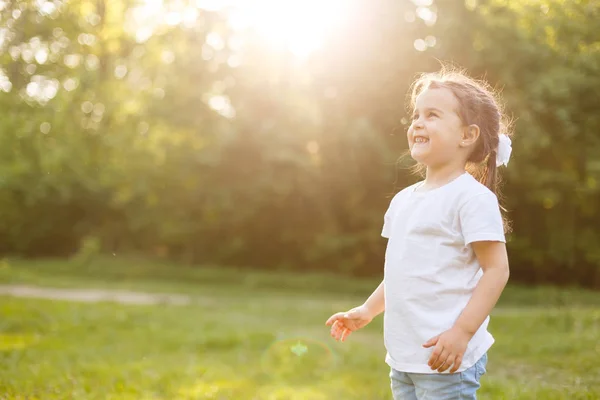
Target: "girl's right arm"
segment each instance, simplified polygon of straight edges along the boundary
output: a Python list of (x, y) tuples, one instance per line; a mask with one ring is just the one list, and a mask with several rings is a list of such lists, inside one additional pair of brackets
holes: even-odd
[(385, 301), (384, 282), (383, 280), (375, 290), (369, 297), (366, 301), (363, 306), (365, 306), (369, 311), (373, 318), (382, 313), (385, 309)]
[(340, 312), (333, 315), (326, 321), (326, 325), (331, 326), (331, 335), (334, 339), (344, 341), (349, 334), (367, 325), (370, 321), (385, 310), (384, 282), (381, 283), (363, 304), (346, 312)]

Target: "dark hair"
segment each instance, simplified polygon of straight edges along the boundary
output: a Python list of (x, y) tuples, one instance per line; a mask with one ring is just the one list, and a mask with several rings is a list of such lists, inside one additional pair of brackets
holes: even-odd
[(467, 161), (467, 170), (500, 198), (499, 184), (500, 180), (496, 165), (496, 150), (498, 146), (500, 133), (511, 136), (509, 130), (510, 124), (504, 115), (502, 107), (496, 98), (496, 94), (487, 82), (474, 79), (467, 76), (463, 71), (451, 70), (444, 68), (439, 72), (422, 74), (412, 85), (410, 104), (414, 110), (417, 96), (428, 88), (444, 88), (450, 90), (458, 101), (459, 107), (457, 112), (464, 126), (477, 125), (480, 130), (480, 135), (472, 152)]

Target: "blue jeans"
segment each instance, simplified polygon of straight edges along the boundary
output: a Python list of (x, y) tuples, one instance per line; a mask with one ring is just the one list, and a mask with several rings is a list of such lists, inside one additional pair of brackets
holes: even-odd
[(392, 369), (390, 374), (392, 391), (394, 400), (476, 400), (476, 393), (480, 386), (479, 380), (486, 371), (487, 357), (487, 353), (473, 366), (462, 372), (450, 374), (447, 373), (443, 374), (435, 373), (429, 374), (400, 372)]

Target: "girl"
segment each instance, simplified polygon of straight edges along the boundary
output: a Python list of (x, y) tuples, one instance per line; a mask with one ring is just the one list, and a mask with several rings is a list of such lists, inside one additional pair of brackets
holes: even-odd
[(424, 180), (403, 190), (394, 196), (385, 215), (382, 236), (389, 239), (385, 255), (384, 279), (364, 304), (345, 312), (333, 314), (326, 322), (334, 339), (343, 341), (353, 332), (363, 327), (384, 310), (384, 341), (387, 352), (385, 360), (391, 368), (390, 378), (394, 400), (425, 400), (475, 399), (481, 376), (485, 373), (488, 350), (495, 340), (487, 330), (490, 314), (508, 280), (509, 272), (502, 216), (496, 194), (497, 167), (507, 165), (511, 150), (511, 141), (503, 130), (502, 113), (488, 86), (459, 73), (440, 73), (422, 75), (413, 85), (411, 103), (413, 110), (413, 119), (407, 135), (411, 157), (427, 169)]

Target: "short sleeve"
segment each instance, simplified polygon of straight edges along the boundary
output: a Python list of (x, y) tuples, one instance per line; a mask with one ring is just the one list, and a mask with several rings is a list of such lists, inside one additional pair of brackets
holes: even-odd
[(503, 221), (498, 201), (496, 195), (490, 191), (475, 196), (468, 200), (461, 208), (459, 214), (460, 222), (465, 243), (465, 245), (479, 241), (494, 241), (505, 242)]

